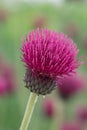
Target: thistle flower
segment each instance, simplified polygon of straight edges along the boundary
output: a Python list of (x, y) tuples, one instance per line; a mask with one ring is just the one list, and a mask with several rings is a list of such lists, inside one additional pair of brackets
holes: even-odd
[(61, 129), (62, 130), (83, 130), (83, 126), (80, 124), (76, 122), (66, 122), (68, 123), (64, 123)]
[(53, 100), (51, 99), (48, 99), (44, 100), (44, 101), (42, 105), (43, 112), (45, 116), (49, 118), (54, 116), (55, 109), (55, 105)]
[(20, 130), (25, 130), (28, 128), (28, 124), (30, 123), (31, 116), (36, 102), (39, 94), (44, 95), (45, 95), (51, 92), (56, 86), (56, 78), (57, 78), (64, 75), (68, 75), (75, 72), (79, 65), (77, 58), (76, 60), (77, 53), (78, 55), (78, 50), (76, 46), (72, 40), (62, 33), (60, 33), (53, 31), (45, 29), (36, 29), (36, 30), (29, 33), (25, 41), (24, 41), (21, 49), (22, 53), (22, 60), (25, 64), (26, 68), (25, 78), (24, 80), (26, 84), (26, 87), (29, 88), (32, 93), (30, 95), (25, 114), (21, 125)]
[(83, 123), (87, 122), (87, 106), (79, 106), (76, 112), (76, 117), (79, 121)]
[(78, 52), (78, 50), (75, 44), (72, 40), (62, 33), (57, 32), (45, 29), (38, 29), (29, 33), (26, 39), (23, 43), (23, 45), (21, 49), (22, 53), (22, 61), (25, 63), (26, 69), (27, 67), (25, 77), (26, 87), (30, 89), (30, 91), (39, 94), (44, 95), (51, 92), (55, 87), (55, 79), (60, 76), (67, 75), (68, 75), (75, 72), (79, 65), (78, 60), (76, 59)]
[(58, 79), (57, 83), (58, 85), (57, 89), (58, 89), (60, 95), (63, 99), (67, 99), (71, 96), (72, 96), (77, 92), (83, 89), (84, 88), (84, 84), (82, 78), (79, 77), (74, 74), (75, 75), (69, 76), (65, 76), (59, 79)]

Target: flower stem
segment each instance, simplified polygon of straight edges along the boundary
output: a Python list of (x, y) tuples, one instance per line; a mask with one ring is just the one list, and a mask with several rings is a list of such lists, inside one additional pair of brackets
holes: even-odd
[(36, 101), (37, 103), (38, 95), (34, 93), (31, 93), (28, 101), (25, 113), (23, 119), (22, 124), (21, 122), (20, 130), (27, 130), (28, 126), (30, 122), (31, 118), (35, 105)]

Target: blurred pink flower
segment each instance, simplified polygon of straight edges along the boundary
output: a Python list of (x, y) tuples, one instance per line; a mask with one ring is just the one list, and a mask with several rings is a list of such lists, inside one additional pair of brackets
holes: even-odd
[(76, 112), (76, 118), (82, 123), (86, 123), (87, 121), (87, 106), (79, 106)]
[(33, 20), (33, 27), (38, 28), (42, 28), (46, 26), (47, 22), (46, 17), (42, 16), (38, 16), (34, 18), (36, 19)]
[(5, 79), (0, 76), (0, 95), (2, 95), (6, 94), (7, 86)]
[(5, 9), (0, 9), (0, 22), (5, 22), (7, 20), (8, 16), (8, 11)]
[(47, 100), (44, 100), (42, 107), (44, 115), (47, 117), (49, 117), (49, 118), (54, 116), (55, 110), (55, 105), (53, 101), (54, 100), (49, 99), (45, 99)]
[[(22, 56), (22, 60), (25, 64), (27, 68), (26, 76), (25, 81), (28, 84), (26, 85), (29, 89), (30, 86), (30, 90), (34, 92), (36, 92), (35, 89), (36, 89), (38, 94), (42, 94), (44, 95), (47, 93), (51, 92), (53, 89), (53, 87), (51, 88), (52, 80), (59, 76), (67, 75), (76, 71), (76, 68), (78, 68), (79, 64), (78, 60), (76, 59), (78, 52), (78, 50), (74, 42), (65, 35), (62, 33), (57, 32), (46, 29), (38, 29), (29, 33), (29, 34), (26, 39), (23, 43), (23, 45), (21, 49), (23, 57)], [(42, 86), (35, 88), (37, 81), (37, 87), (40, 82), (38, 81), (38, 77), (44, 80), (41, 81), (48, 79)], [(50, 83), (48, 89), (50, 91), (46, 91), (45, 84), (48, 84), (46, 83), (50, 81)], [(32, 81), (30, 81), (30, 79), (33, 80), (33, 83), (32, 85)], [(36, 82), (34, 82), (34, 78), (35, 80), (36, 78)], [(44, 88), (45, 90), (42, 89)]]
[(69, 23), (68, 23), (65, 29), (65, 33), (69, 36), (73, 38), (76, 38), (79, 34), (79, 29), (77, 25), (75, 24), (77, 23), (71, 22)]
[(82, 78), (77, 76), (78, 75), (73, 75), (71, 76), (60, 77), (62, 78), (58, 79), (57, 83), (58, 85), (57, 89), (58, 87), (58, 91), (60, 95), (63, 99), (67, 99), (71, 96), (72, 96), (77, 92), (83, 89), (84, 87), (84, 83)]
[(83, 40), (82, 44), (85, 50), (86, 49), (87, 51), (87, 35), (86, 35)]
[(2, 96), (6, 94), (11, 94), (15, 92), (16, 88), (16, 81), (15, 72), (14, 68), (5, 61), (3, 60), (5, 59), (1, 60), (0, 61), (1, 65), (0, 66), (0, 95), (2, 95)]
[(3, 74), (2, 72), (2, 77), (5, 79), (7, 87), (7, 93), (13, 93), (15, 91), (16, 87), (16, 82), (15, 84), (16, 81), (15, 76), (14, 72), (15, 73), (13, 68), (10, 66), (6, 66), (4, 69)]
[(83, 126), (77, 122), (66, 122), (68, 123), (64, 123), (61, 129), (62, 130), (83, 130)]

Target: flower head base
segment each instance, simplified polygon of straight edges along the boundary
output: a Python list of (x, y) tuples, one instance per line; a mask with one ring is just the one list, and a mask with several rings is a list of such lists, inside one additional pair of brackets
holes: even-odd
[[(37, 30), (30, 32), (26, 39), (23, 43), (23, 45), (21, 49), (22, 51), (23, 56), (22, 59), (26, 66), (28, 71), (31, 73), (33, 73), (37, 78), (40, 77), (44, 77), (45, 81), (47, 77), (47, 79), (51, 79), (52, 80), (59, 76), (66, 75), (67, 75), (71, 73), (75, 72), (75, 70), (79, 65), (78, 60), (77, 62), (76, 57), (78, 53), (77, 47), (76, 46), (71, 39), (67, 38), (67, 36), (62, 33), (57, 33), (59, 32), (52, 31), (45, 29), (37, 29)], [(29, 77), (26, 79), (30, 79), (30, 75)], [(45, 85), (44, 87), (41, 87), (44, 89)], [(29, 72), (25, 73), (28, 74), (28, 73)], [(41, 82), (41, 84), (40, 87), (42, 84)], [(27, 87), (29, 88), (28, 85)], [(48, 80), (47, 81), (48, 83)]]
[(57, 81), (58, 83), (58, 90), (60, 95), (63, 99), (67, 99), (71, 96), (75, 94), (77, 92), (83, 89), (84, 85), (83, 80), (79, 77), (75, 75), (71, 75), (73, 76), (66, 76), (61, 78)]
[(24, 78), (26, 85), (26, 87), (30, 89), (30, 91), (38, 94), (39, 96), (39, 94), (44, 95), (48, 94), (49, 93), (53, 90), (54, 90), (55, 86), (55, 84), (54, 80), (53, 80), (49, 77), (44, 76), (46, 77), (42, 76), (44, 75), (40, 75), (36, 76), (31, 70), (26, 70), (25, 79)]

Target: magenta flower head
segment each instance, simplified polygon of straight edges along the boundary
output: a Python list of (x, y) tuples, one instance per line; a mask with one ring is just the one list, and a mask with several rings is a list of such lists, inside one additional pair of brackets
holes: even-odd
[(78, 92), (84, 88), (84, 84), (82, 78), (81, 78), (74, 74), (75, 75), (69, 76), (65, 76), (61, 78), (57, 81), (58, 87), (57, 86), (58, 90), (58, 91), (60, 95), (63, 99), (67, 99), (72, 96), (77, 92)]
[(76, 122), (66, 122), (68, 123), (64, 123), (61, 129), (62, 130), (83, 130), (83, 127), (80, 123)]
[(30, 32), (27, 37), (25, 41), (24, 41), (21, 49), (22, 53), (22, 61), (25, 63), (26, 69), (27, 67), (25, 77), (26, 87), (30, 89), (30, 91), (39, 94), (44, 95), (51, 92), (55, 87), (55, 80), (56, 78), (64, 75), (68, 75), (75, 72), (79, 65), (78, 60), (76, 59), (78, 52), (78, 50), (75, 44), (72, 40), (62, 33), (57, 32), (46, 29), (37, 29), (35, 30)]
[(87, 106), (79, 106), (76, 112), (76, 117), (80, 122), (85, 123), (87, 122)]

